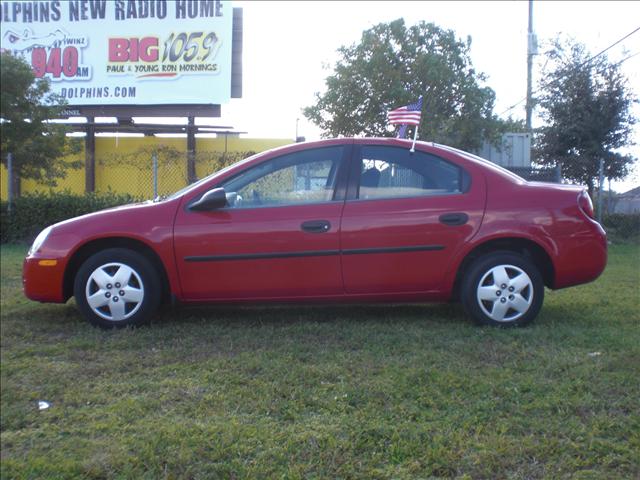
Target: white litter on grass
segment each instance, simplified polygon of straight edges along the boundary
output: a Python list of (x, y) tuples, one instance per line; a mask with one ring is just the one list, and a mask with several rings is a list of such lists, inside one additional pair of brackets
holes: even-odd
[(38, 408), (40, 411), (48, 409), (51, 406), (49, 402), (44, 401), (40, 400), (39, 402), (38, 400)]
[(588, 353), (588, 356), (591, 357), (596, 357), (602, 355), (602, 353), (598, 351), (594, 352), (592, 352)]

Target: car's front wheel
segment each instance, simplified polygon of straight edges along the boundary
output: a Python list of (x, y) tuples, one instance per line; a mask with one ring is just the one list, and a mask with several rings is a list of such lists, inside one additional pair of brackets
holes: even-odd
[(148, 322), (160, 303), (160, 293), (161, 287), (156, 270), (147, 258), (131, 250), (119, 248), (113, 248), (101, 251), (88, 258), (78, 270), (74, 284), (74, 294), (78, 307), (89, 322), (103, 328), (137, 326)]
[(523, 326), (529, 323), (536, 317), (540, 310), (544, 299), (544, 283), (538, 270), (530, 260), (519, 254), (504, 251), (487, 254), (475, 260), (465, 274), (462, 289), (462, 300), (466, 311), (478, 324), (497, 326)]

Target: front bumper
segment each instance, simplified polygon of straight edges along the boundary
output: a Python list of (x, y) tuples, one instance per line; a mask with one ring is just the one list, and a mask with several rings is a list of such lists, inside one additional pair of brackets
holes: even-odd
[(37, 257), (34, 256), (25, 258), (23, 265), (23, 290), (27, 298), (37, 301), (43, 302), (64, 303), (65, 301), (63, 289), (65, 264), (61, 259)]

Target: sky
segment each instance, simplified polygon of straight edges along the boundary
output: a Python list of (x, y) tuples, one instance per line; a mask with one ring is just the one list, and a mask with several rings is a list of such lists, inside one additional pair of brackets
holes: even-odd
[[(341, 46), (357, 43), (363, 31), (378, 23), (404, 18), (408, 26), (424, 20), (454, 31), (459, 38), (472, 37), (471, 58), (476, 70), (487, 74), (486, 84), (496, 92), (496, 113), (505, 117), (509, 112), (515, 118), (525, 118), (524, 101), (507, 113), (502, 113), (526, 96), (526, 66), (528, 2), (520, 0), (493, 2), (423, 2), (419, 1), (327, 2), (300, 1), (296, 2), (236, 1), (233, 6), (243, 8), (244, 22), (243, 67), (243, 97), (222, 106), (222, 117), (214, 120), (216, 124), (233, 126), (235, 130), (247, 132), (246, 137), (295, 138), (297, 125), (298, 134), (312, 140), (320, 138), (321, 131), (303, 117), (302, 109), (314, 103), (315, 93), (323, 91), (325, 78), (329, 75), (338, 57), (336, 51)], [(592, 54), (599, 52), (640, 26), (640, 2), (590, 1), (586, 2), (534, 1), (533, 24), (542, 51), (546, 42), (560, 34), (584, 43)], [(640, 31), (607, 52), (610, 61), (619, 61), (640, 51)], [(632, 90), (640, 99), (640, 54), (625, 61), (621, 66)], [(614, 190), (623, 191), (640, 185), (640, 173), (636, 163), (634, 175), (625, 181), (614, 184)], [(534, 86), (540, 79), (542, 57), (538, 55), (534, 69)], [(628, 152), (640, 159), (640, 145), (628, 148)], [(634, 130), (634, 143), (640, 143), (640, 123)], [(634, 112), (640, 119), (640, 105), (636, 105)], [(534, 118), (534, 127), (541, 122)]]

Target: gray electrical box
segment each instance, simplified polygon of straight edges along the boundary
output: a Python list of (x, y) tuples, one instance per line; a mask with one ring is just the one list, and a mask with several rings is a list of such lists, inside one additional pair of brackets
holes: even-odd
[(487, 142), (485, 142), (481, 150), (477, 155), (499, 165), (506, 167), (531, 167), (530, 151), (531, 145), (531, 135), (528, 133), (507, 133), (502, 136), (501, 144), (499, 148)]

